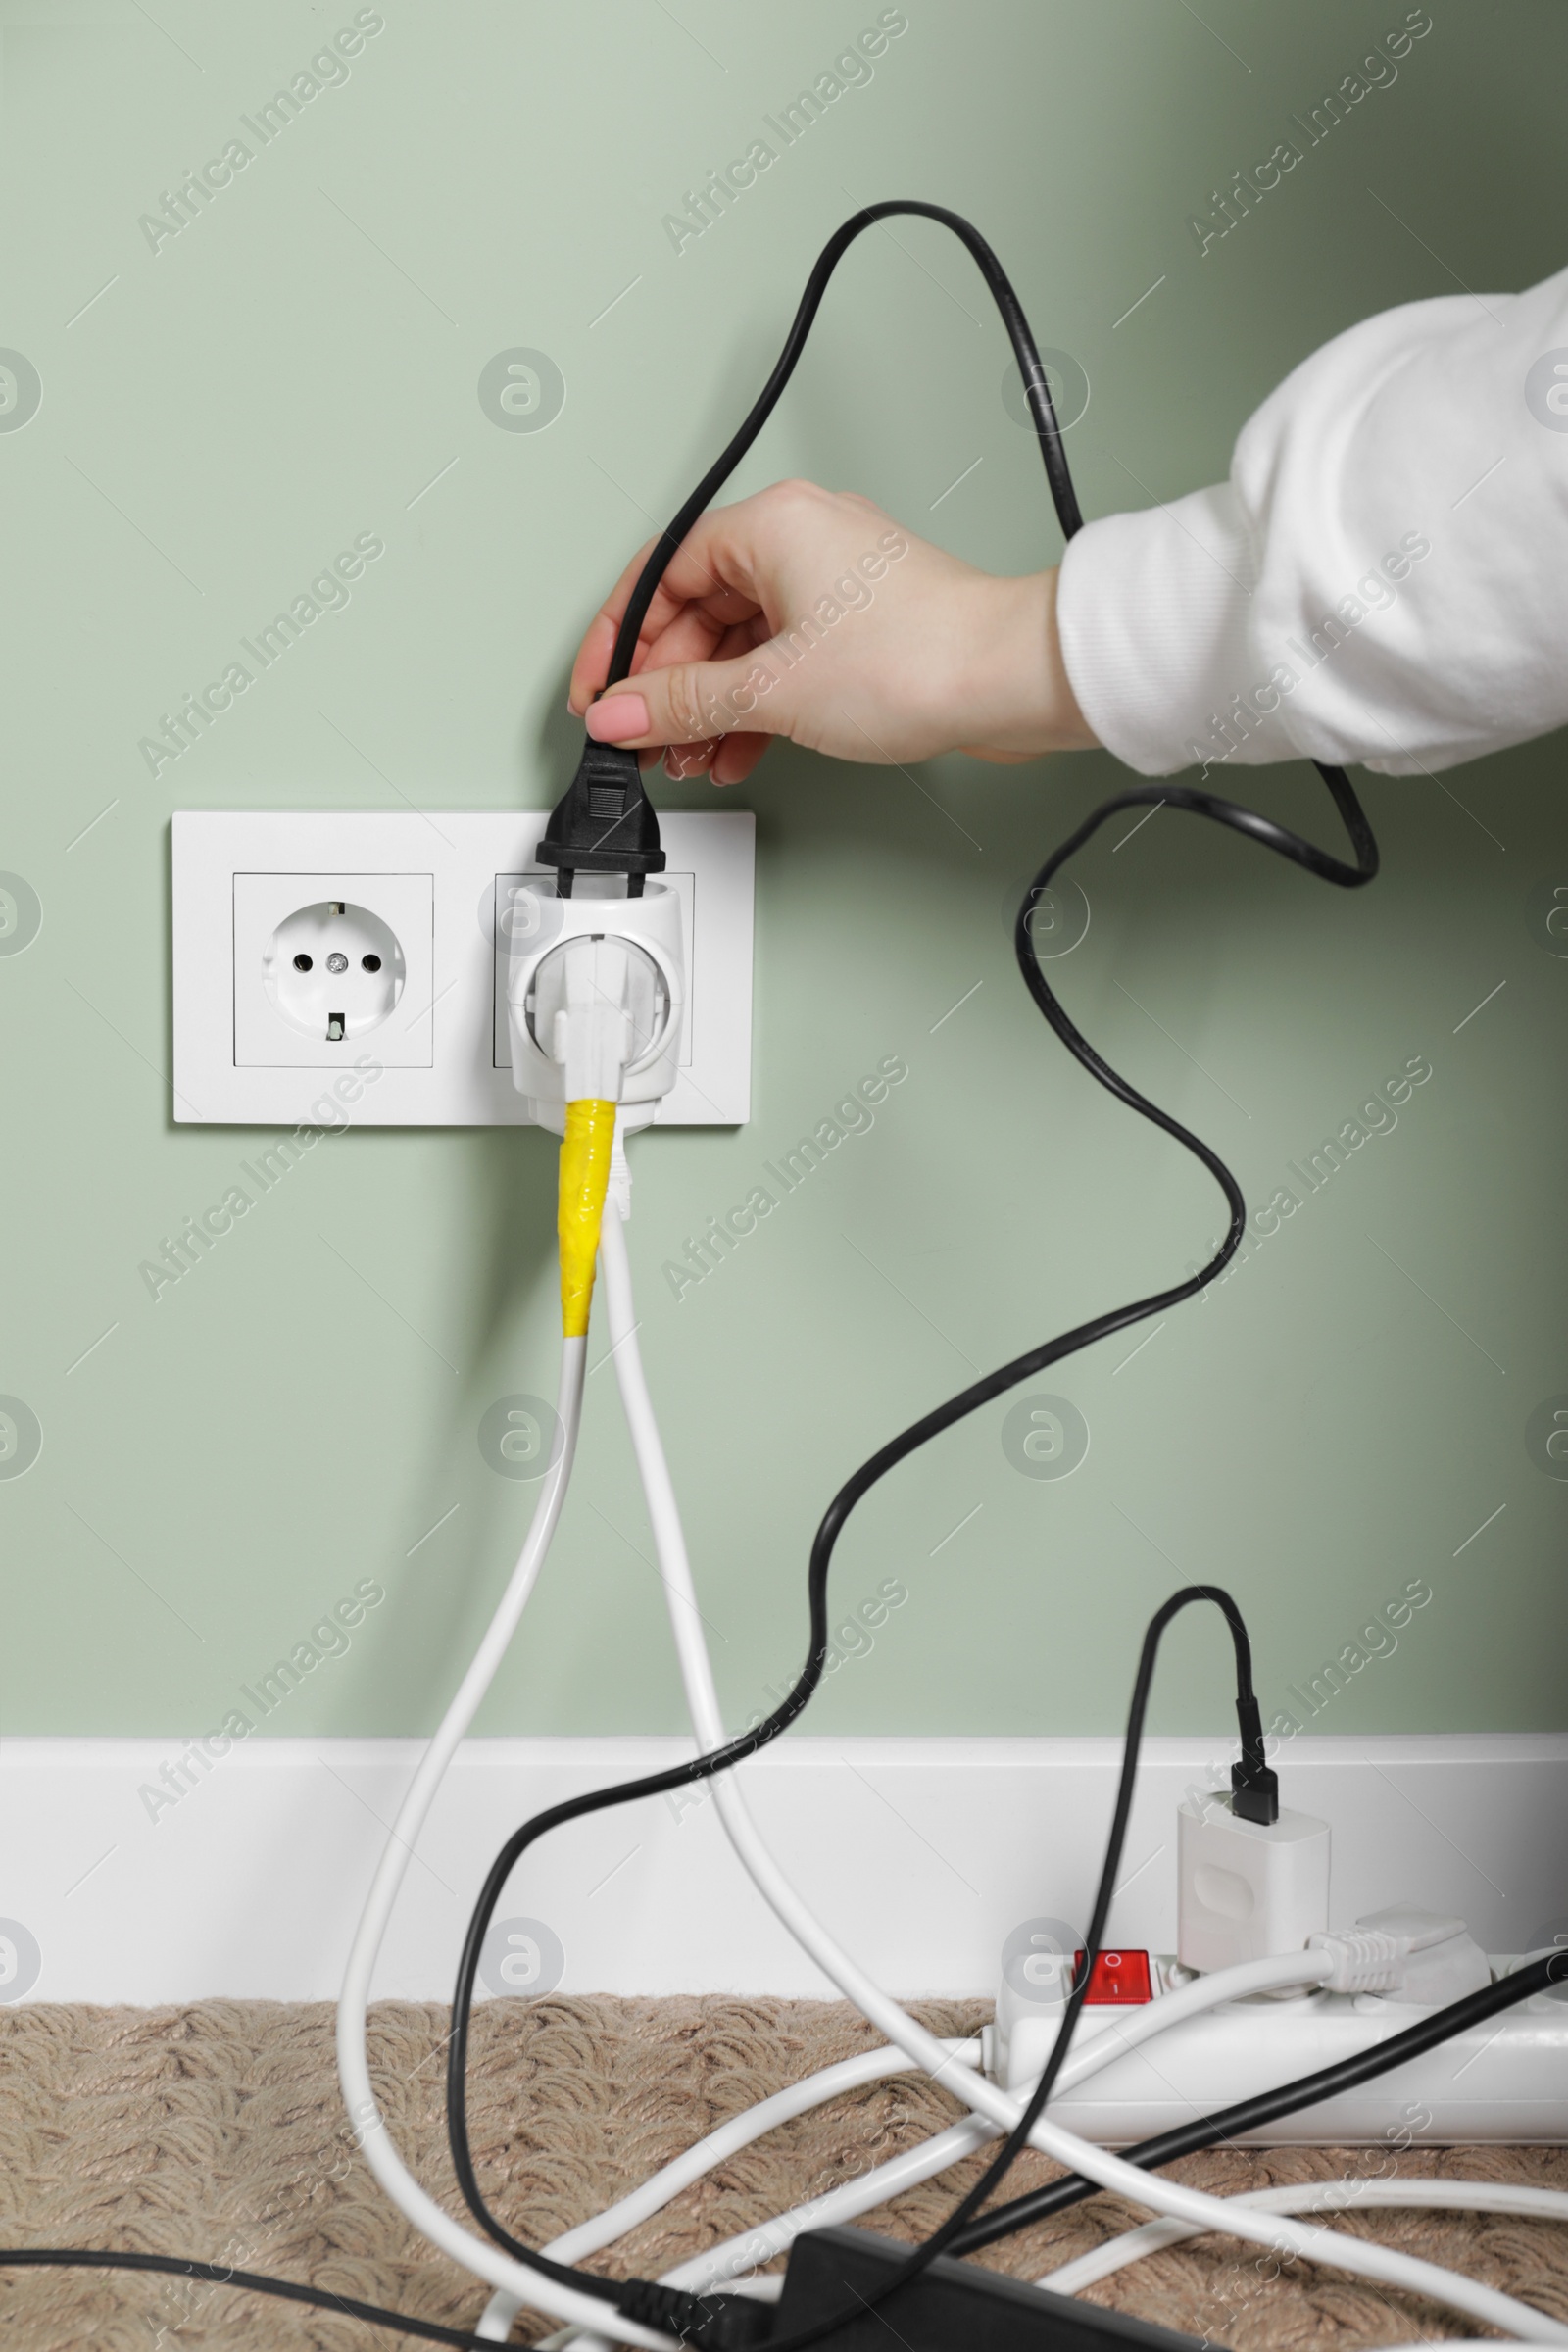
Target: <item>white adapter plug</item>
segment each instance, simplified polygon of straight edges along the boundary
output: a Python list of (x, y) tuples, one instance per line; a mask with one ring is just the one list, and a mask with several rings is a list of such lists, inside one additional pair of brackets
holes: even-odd
[(1229, 1791), (1192, 1790), (1178, 1810), (1178, 1953), (1182, 1966), (1205, 1973), (1250, 1960), (1301, 1950), (1312, 1936), (1327, 1930), (1331, 1836), (1327, 1822), (1283, 1808), (1274, 1824), (1261, 1825), (1235, 1816)]
[(1333, 1952), (1337, 1968), (1327, 1982), (1331, 1989), (1383, 1997), (1394, 2003), (1420, 2007), (1443, 2007), (1486, 1986), (1492, 1980), (1491, 1964), (1460, 1918), (1430, 1913), (1410, 1906), (1396, 1906), (1361, 1917), (1353, 1930), (1310, 1936), (1309, 1945)]
[(623, 1107), (616, 1126), (623, 1135), (651, 1122), (658, 1101), (675, 1085), (686, 995), (680, 900), (674, 889), (650, 877), (641, 896), (610, 895), (603, 885), (615, 879), (578, 874), (572, 898), (562, 900), (525, 885), (513, 898), (507, 994), (514, 1081), (535, 1122), (561, 1134), (568, 1100), (614, 1101)]
[(624, 1070), (644, 1057), (658, 1037), (667, 1014), (667, 994), (657, 965), (643, 949), (621, 938), (599, 935), (574, 939), (547, 954), (536, 972), (529, 1016), (533, 1037), (562, 1067), (564, 1099), (618, 1102)]

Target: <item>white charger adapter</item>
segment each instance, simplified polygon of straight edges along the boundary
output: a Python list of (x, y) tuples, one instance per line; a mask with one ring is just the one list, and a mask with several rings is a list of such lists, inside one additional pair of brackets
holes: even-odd
[(1265, 1826), (1236, 1816), (1229, 1791), (1193, 1789), (1178, 1809), (1178, 1956), (1183, 1966), (1205, 1974), (1246, 1961), (1301, 1950), (1313, 1936), (1327, 1931), (1331, 1841), (1330, 1825), (1316, 1817), (1282, 1808), (1276, 1821)]

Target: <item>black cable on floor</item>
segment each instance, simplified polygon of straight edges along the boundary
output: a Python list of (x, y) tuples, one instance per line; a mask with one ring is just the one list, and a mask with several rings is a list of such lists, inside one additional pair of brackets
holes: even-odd
[(136, 2271), (171, 2275), (266, 2294), (317, 2307), (427, 2341), (461, 2348), (461, 2352), (484, 2352), (489, 2341), (473, 2332), (407, 2315), (299, 2282), (186, 2258), (139, 2252), (121, 2252), (74, 2248), (0, 2248), (0, 2269), (23, 2267), (82, 2268)]
[[(1117, 809), (1159, 802), (1238, 831), (1338, 887), (1356, 888), (1374, 878), (1380, 859), (1371, 828), (1344, 771), (1317, 763), (1350, 840), (1354, 863), (1338, 858), (1259, 813), (1200, 788), (1168, 784), (1130, 787), (1091, 814), (1040, 869), (1019, 909), (1013, 945), (1025, 985), (1059, 1039), (1098, 1082), (1195, 1154), (1219, 1185), (1230, 1212), (1227, 1233), (1208, 1264), (1186, 1281), (1083, 1323), (986, 1375), (893, 1438), (846, 1481), (824, 1514), (811, 1548), (808, 1579), (809, 1648), (800, 1679), (772, 1714), (747, 1734), (691, 1762), (580, 1796), (534, 1816), (509, 1838), (491, 1866), (469, 1923), (458, 1972), (448, 2055), (448, 2132), (454, 2169), (468, 2208), (488, 2233), (517, 2259), (549, 2276), (601, 2294), (606, 2282), (553, 2261), (514, 2237), (487, 2207), (474, 2171), (467, 2131), (466, 2074), (473, 1993), (484, 1937), (508, 1879), (521, 1856), (548, 1832), (598, 1812), (710, 1778), (756, 1754), (796, 1721), (818, 1685), (828, 1653), (826, 1585), (833, 1549), (851, 1511), (872, 1487), (924, 1444), (1026, 1379), (1099, 1340), (1194, 1297), (1221, 1273), (1242, 1241), (1247, 1207), (1234, 1175), (1210, 1148), (1113, 1070), (1079, 1032), (1045, 980), (1029, 929), (1034, 908), (1063, 865)], [(989, 244), (960, 215), (918, 201), (894, 200), (858, 213), (835, 233), (814, 266), (779, 360), (745, 422), (650, 552), (621, 622), (607, 683), (625, 679), (657, 585), (685, 534), (753, 443), (792, 373), (832, 270), (853, 239), (884, 217), (913, 213), (936, 220), (960, 238), (982, 270), (1013, 345), (1062, 533), (1071, 538), (1082, 522), (1042, 364), (1023, 309)], [(637, 2280), (617, 2290), (622, 2312), (676, 2329), (683, 2324), (681, 2297), (651, 2282)], [(693, 2298), (684, 2303), (684, 2322), (699, 2334), (713, 2309)], [(1047, 2089), (1067, 2044), (1060, 2036), (1045, 2079)], [(935, 2239), (912, 2259), (907, 2277), (939, 2248)], [(1005, 2150), (986, 2180), (999, 2180), (1012, 2156)], [(814, 2342), (836, 2323), (796, 2341)]]
[[(1568, 1981), (1568, 1952), (1550, 1952), (1368, 2049), (1314, 2073), (1173, 2129), (1126, 2151), (1127, 2161), (1152, 2170), (1183, 2156), (1258, 2130), (1308, 2105), (1317, 2104), (1393, 2070), (1536, 1993)], [(1078, 2175), (1070, 2175), (986, 2214), (961, 2231), (946, 2248), (953, 2255), (967, 2255), (1099, 2192), (1098, 2184)]]

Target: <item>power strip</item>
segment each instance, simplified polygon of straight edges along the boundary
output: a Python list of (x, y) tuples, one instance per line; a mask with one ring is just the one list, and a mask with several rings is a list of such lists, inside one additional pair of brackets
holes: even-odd
[[(1431, 2012), (1373, 1995), (1315, 1992), (1289, 1998), (1259, 1997), (1229, 2003), (1173, 2027), (1120, 2057), (1053, 2103), (1052, 2116), (1072, 2132), (1102, 2145), (1130, 2145), (1373, 2047)], [(1515, 2008), (1367, 2083), (1241, 2136), (1256, 2144), (1568, 2143), (1568, 1988), (1530, 1997)], [(1119, 2019), (1138, 2012), (1127, 2004), (1091, 2002), (1083, 2009), (1074, 2046), (1115, 2030)], [(1151, 1956), (1149, 1983), (1153, 1999), (1191, 1981), (1191, 1974), (1167, 1956)], [(1504, 1974), (1513, 1962), (1494, 1957), (1494, 1973)]]

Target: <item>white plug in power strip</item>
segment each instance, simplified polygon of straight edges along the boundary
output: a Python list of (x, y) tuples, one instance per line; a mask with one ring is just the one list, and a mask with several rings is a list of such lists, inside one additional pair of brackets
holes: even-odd
[[(1296, 1998), (1260, 1997), (1226, 2004), (1172, 2028), (1106, 2066), (1052, 2106), (1061, 2125), (1102, 2145), (1127, 2146), (1361, 2052), (1423, 2020), (1431, 2011), (1368, 1994), (1349, 1996), (1316, 1991)], [(1568, 2143), (1568, 1987), (1531, 1998), (1366, 2084), (1240, 2136), (1255, 2144)], [(1078, 2046), (1142, 2013), (1141, 2006), (1091, 2004), (1082, 2011)], [(1151, 1956), (1150, 1986), (1154, 1999), (1192, 1980), (1174, 1959)], [(1494, 1973), (1504, 1974), (1512, 1961), (1494, 1958)]]

